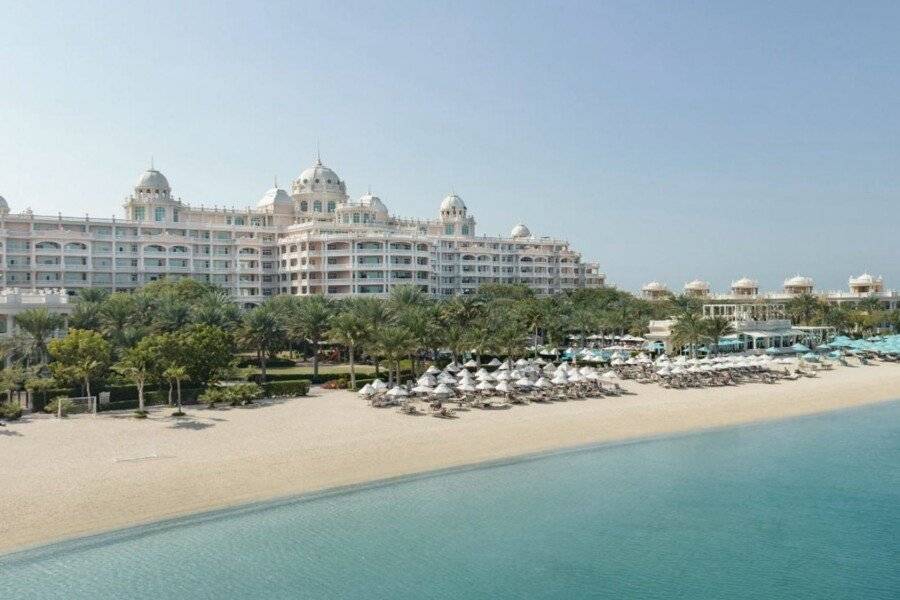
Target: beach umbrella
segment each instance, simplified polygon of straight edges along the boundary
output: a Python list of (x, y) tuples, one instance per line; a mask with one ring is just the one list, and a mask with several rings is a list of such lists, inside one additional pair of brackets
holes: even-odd
[(533, 383), (534, 387), (541, 388), (546, 388), (551, 386), (552, 385), (550, 381), (545, 377), (541, 376), (534, 384)]
[(396, 386), (387, 391), (386, 395), (395, 398), (404, 397), (408, 396), (407, 391), (403, 388), (399, 386)]
[(467, 370), (461, 370), (457, 375), (456, 377), (459, 381), (470, 380), (473, 378), (472, 373)]
[(380, 379), (376, 378), (371, 382), (372, 389), (376, 391), (380, 391), (386, 389), (387, 385)]
[(810, 348), (802, 343), (796, 343), (790, 347), (792, 351), (798, 353), (806, 353), (810, 352)]
[(441, 382), (433, 391), (432, 389), (432, 394), (436, 396), (448, 396), (453, 395), (453, 390), (445, 384)]
[(581, 373), (576, 372), (567, 378), (570, 383), (580, 383), (585, 381), (585, 377), (580, 374)]
[(430, 375), (436, 375), (440, 373), (441, 371), (433, 365), (430, 365), (426, 371), (424, 372)]
[(546, 361), (540, 357), (538, 357), (533, 361), (535, 365), (542, 366), (546, 364)]
[(611, 380), (616, 379), (618, 378), (618, 374), (614, 371), (611, 370), (604, 372), (601, 377), (604, 379)]
[(811, 352), (808, 352), (802, 356), (803, 359), (809, 362), (817, 362), (820, 358), (815, 354)]
[(442, 373), (437, 379), (438, 384), (447, 384), (452, 385), (456, 384), (456, 378), (453, 376), (448, 374)]
[(521, 387), (530, 387), (534, 384), (528, 379), (523, 377), (515, 381), (515, 385)]
[(670, 368), (665, 366), (660, 368), (655, 372), (659, 375), (662, 376), (667, 376), (671, 374), (672, 372)]
[(496, 391), (504, 393), (508, 393), (512, 391), (512, 388), (508, 381), (503, 381), (497, 385), (495, 389)]
[(367, 397), (375, 394), (376, 392), (371, 384), (367, 383), (357, 393), (362, 396)]
[(625, 364), (626, 363), (622, 360), (618, 358), (615, 359), (611, 361), (611, 366), (621, 366)]
[(432, 387), (437, 383), (435, 379), (432, 375), (426, 374), (420, 377), (417, 381), (417, 384)]
[(420, 384), (413, 388), (412, 392), (416, 393), (425, 394), (429, 394), (433, 392), (433, 387), (425, 385)]
[(465, 383), (458, 386), (456, 390), (463, 392), (470, 393), (475, 391), (475, 387), (470, 383)]
[(509, 370), (510, 366), (507, 362), (503, 362), (503, 363), (499, 365), (498, 370)]
[(487, 375), (489, 373), (484, 367), (480, 367), (475, 373), (476, 377), (479, 376)]
[(527, 364), (529, 362), (524, 359), (525, 358), (519, 358), (515, 363), (515, 365), (519, 366), (523, 366)]
[(562, 373), (557, 373), (551, 381), (551, 383), (558, 385), (564, 385), (569, 383), (568, 378)]
[(513, 369), (513, 370), (509, 372), (510, 377), (513, 381), (514, 380), (521, 378), (523, 375), (523, 371), (519, 369)]
[(462, 367), (460, 367), (457, 363), (453, 362), (449, 364), (448, 364), (444, 371), (450, 371), (448, 372), (454, 373), (458, 372)]
[(495, 387), (490, 383), (486, 381), (481, 382), (475, 386), (475, 389), (482, 391), (492, 391)]
[(478, 366), (477, 362), (473, 359), (468, 360), (463, 366), (467, 368), (477, 368)]
[(498, 367), (501, 365), (501, 361), (495, 357), (489, 362), (487, 366), (494, 367)]
[(496, 380), (501, 382), (505, 381), (509, 381), (511, 378), (509, 372), (503, 371), (504, 372), (500, 372), (496, 377)]

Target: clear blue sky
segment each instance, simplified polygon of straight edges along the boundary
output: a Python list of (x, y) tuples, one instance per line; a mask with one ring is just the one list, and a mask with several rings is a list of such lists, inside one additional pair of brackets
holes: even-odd
[(372, 188), (396, 215), (435, 216), (440, 199), (451, 186), (463, 197), (483, 233), (506, 232), (521, 219), (537, 234), (563, 236), (602, 266), (612, 283), (631, 290), (654, 278), (675, 287), (699, 275), (721, 290), (740, 275), (755, 276), (769, 290), (797, 271), (813, 276), (822, 288), (845, 288), (847, 276), (868, 269), (900, 288), (900, 5), (896, 2), (772, 2), (404, 3), (156, 3), (3, 3), (0, 20), (0, 192), (16, 212), (28, 206), (41, 213), (121, 215), (121, 202), (152, 155), (178, 195), (190, 203), (240, 207), (255, 203), (276, 176), (283, 187), (314, 159), (317, 138), (325, 161), (345, 179), (353, 198)]

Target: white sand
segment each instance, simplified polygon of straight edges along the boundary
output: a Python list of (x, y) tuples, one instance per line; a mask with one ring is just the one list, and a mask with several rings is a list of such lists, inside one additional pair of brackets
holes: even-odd
[(31, 416), (0, 429), (0, 552), (12, 549), (230, 505), (557, 448), (798, 416), (900, 398), (900, 365), (882, 364), (868, 367), (842, 367), (814, 378), (772, 385), (758, 384), (716, 389), (674, 390), (625, 382), (637, 395), (515, 407), (509, 410), (460, 412), (458, 420), (406, 416), (393, 409), (373, 409), (352, 393), (314, 390), (313, 396), (247, 409), (188, 409), (189, 419), (176, 420), (168, 416), (172, 409), (155, 409), (148, 420), (135, 420), (126, 414), (80, 415), (61, 420), (43, 415)]

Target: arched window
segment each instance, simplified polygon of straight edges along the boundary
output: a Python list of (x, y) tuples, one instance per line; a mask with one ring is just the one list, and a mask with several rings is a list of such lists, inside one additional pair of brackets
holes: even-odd
[(60, 245), (55, 242), (46, 241), (35, 244), (35, 250), (60, 250)]
[(313, 204), (313, 208), (314, 212), (322, 212), (322, 205), (321, 201), (316, 200)]
[(305, 201), (301, 201), (300, 206), (301, 213), (302, 212), (307, 212), (308, 210), (308, 202), (304, 200)]
[(333, 201), (329, 201), (327, 204), (327, 213), (331, 213), (335, 212), (336, 207), (336, 203)]

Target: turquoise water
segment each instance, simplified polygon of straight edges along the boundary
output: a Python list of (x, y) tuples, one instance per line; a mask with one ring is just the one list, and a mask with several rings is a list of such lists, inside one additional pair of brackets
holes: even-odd
[(886, 405), (776, 423), (543, 456), (514, 463), (431, 475), (340, 493), (248, 507), (0, 557), (0, 598), (131, 599), (200, 598), (658, 598), (875, 599), (900, 597), (900, 402)]

